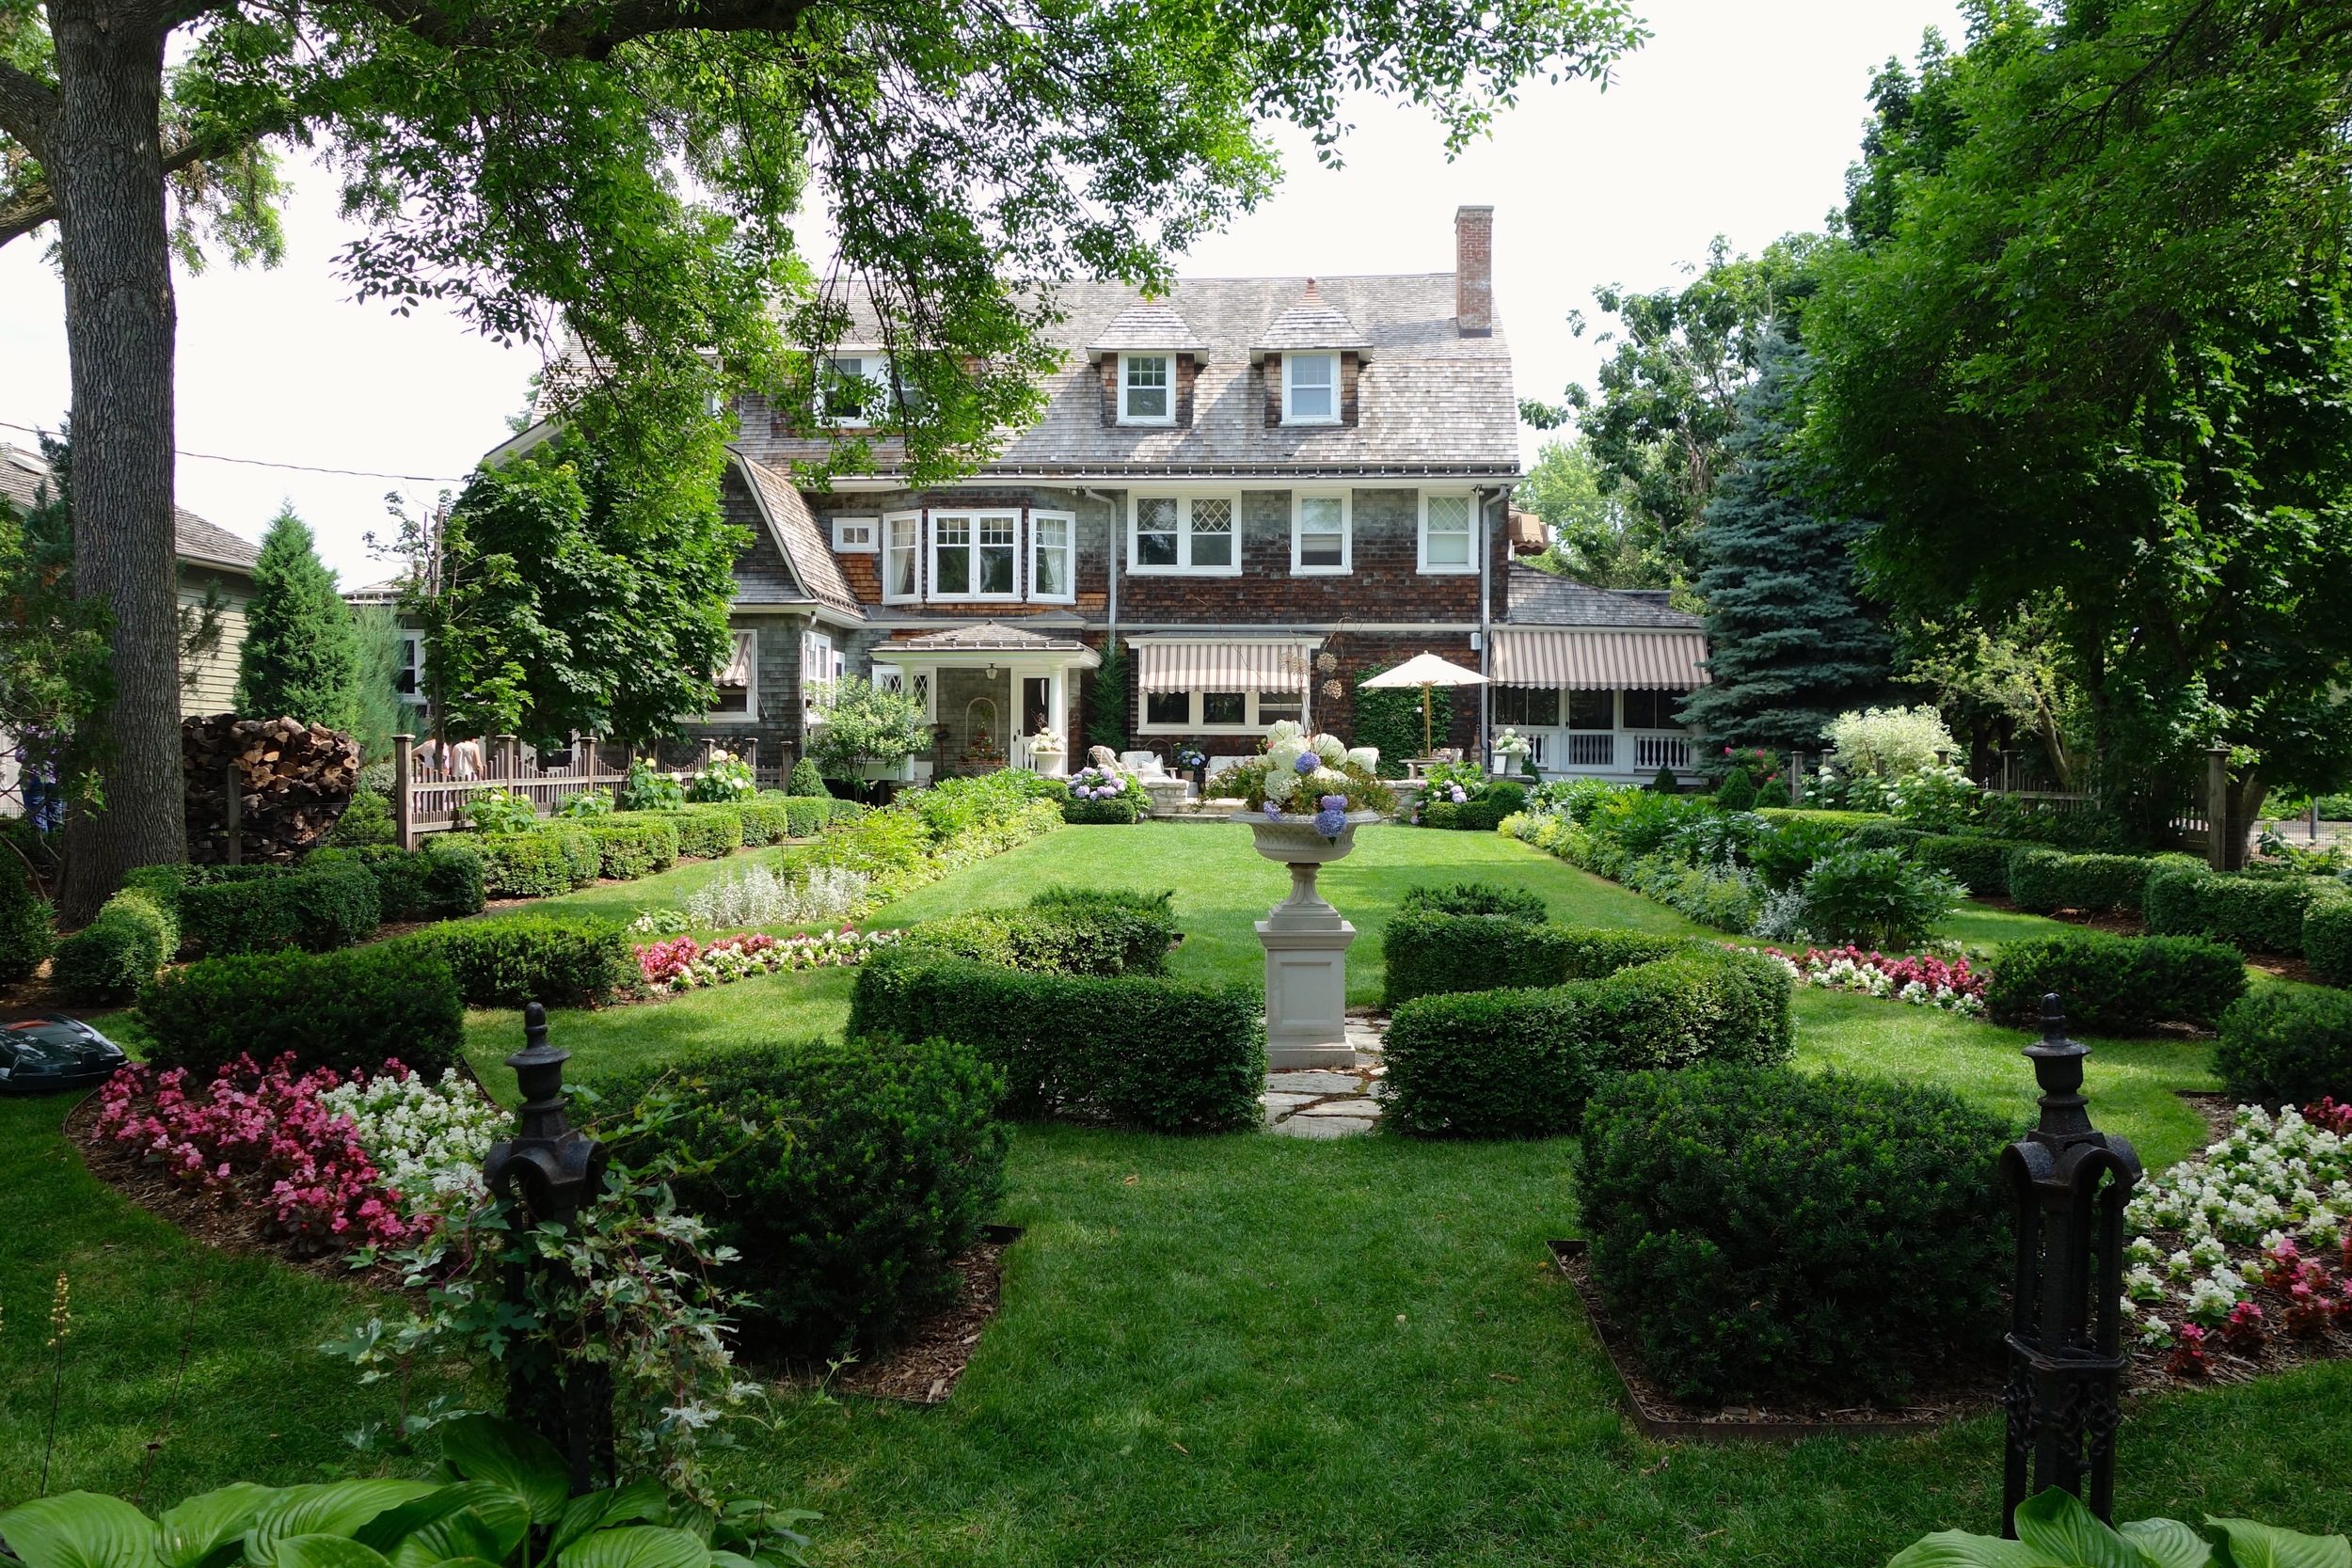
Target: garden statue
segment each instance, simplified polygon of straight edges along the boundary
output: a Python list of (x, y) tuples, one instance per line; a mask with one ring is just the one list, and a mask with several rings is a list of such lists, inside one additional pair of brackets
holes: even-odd
[(1217, 775), (1220, 789), (1244, 800), (1247, 807), (1232, 819), (1250, 824), (1259, 854), (1290, 867), (1292, 893), (1255, 926), (1265, 953), (1265, 1012), (1268, 1067), (1274, 1069), (1355, 1066), (1355, 1055), (1345, 1037), (1345, 955), (1358, 932), (1316, 890), (1317, 867), (1351, 852), (1357, 829), (1393, 809), (1393, 798), (1370, 768), (1350, 759), (1340, 740), (1327, 735), (1306, 736), (1297, 725), (1284, 721), (1268, 730), (1265, 753)]

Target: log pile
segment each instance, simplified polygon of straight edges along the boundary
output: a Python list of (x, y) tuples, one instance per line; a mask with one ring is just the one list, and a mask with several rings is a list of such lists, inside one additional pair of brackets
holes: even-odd
[(321, 842), (340, 818), (358, 786), (359, 752), (350, 735), (290, 719), (256, 720), (223, 714), (183, 721), (183, 764), (189, 859), (196, 863), (217, 863), (230, 859), (227, 828), (230, 774), (233, 767), (239, 786), (240, 860), (246, 863), (289, 862)]

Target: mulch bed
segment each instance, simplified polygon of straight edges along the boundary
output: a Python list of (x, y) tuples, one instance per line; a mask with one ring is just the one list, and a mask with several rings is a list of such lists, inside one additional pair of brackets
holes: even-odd
[[(2074, 910), (2048, 911), (2043, 917), (2109, 934), (2137, 937), (2146, 933), (2139, 916), (2117, 911), (2095, 912)], [(2019, 911), (2011, 898), (2005, 895), (1971, 895), (1971, 901), (1988, 909), (2008, 912), (2029, 912)]]
[(1003, 1253), (1025, 1232), (1021, 1227), (989, 1226), (980, 1242), (947, 1265), (960, 1277), (957, 1298), (915, 1322), (892, 1347), (870, 1360), (856, 1360), (835, 1371), (822, 1365), (790, 1363), (778, 1370), (787, 1380), (812, 1387), (926, 1405), (945, 1402), (961, 1378), (987, 1325), (999, 1308)]

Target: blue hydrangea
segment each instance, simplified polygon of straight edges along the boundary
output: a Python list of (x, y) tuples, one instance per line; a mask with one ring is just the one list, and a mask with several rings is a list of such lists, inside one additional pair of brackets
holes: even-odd
[(1336, 810), (1343, 813), (1347, 804), (1344, 795), (1329, 794), (1319, 798), (1318, 805), (1324, 811), (1327, 812)]
[(1321, 758), (1310, 752), (1299, 756), (1295, 765), (1295, 770), (1302, 777), (1311, 774), (1321, 766)]
[(1313, 825), (1316, 832), (1329, 838), (1336, 838), (1346, 827), (1345, 814), (1343, 810), (1327, 808), (1317, 813), (1313, 818)]
[(1277, 802), (1268, 800), (1263, 807), (1264, 814), (1269, 821), (1279, 820), (1282, 814), (1279, 806)]

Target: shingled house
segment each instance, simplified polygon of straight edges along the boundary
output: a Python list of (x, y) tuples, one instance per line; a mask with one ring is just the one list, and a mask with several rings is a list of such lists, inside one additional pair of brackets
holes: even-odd
[[(790, 465), (823, 451), (757, 397), (740, 400), (723, 503), (754, 538), (736, 567), (735, 640), (718, 710), (689, 724), (695, 737), (758, 737), (762, 774), (776, 775), (802, 748), (812, 683), (868, 676), (922, 695), (939, 739), (918, 774), (994, 761), (1030, 762), (1029, 738), (1049, 728), (1083, 758), (1082, 720), (1093, 704), (1123, 703), (1135, 746), (1242, 752), (1278, 718), (1349, 735), (1358, 681), (1413, 654), (1428, 650), (1509, 683), (1456, 705), (1448, 745), (1476, 748), (1484, 729), (1508, 722), (1534, 739), (1547, 769), (1644, 777), (1690, 762), (1671, 709), (1704, 676), (1696, 624), (1652, 596), (1580, 588), (1509, 562), (1507, 499), (1520, 474), (1512, 362), (1491, 299), (1491, 208), (1457, 212), (1455, 271), (1433, 275), (1184, 279), (1160, 299), (1117, 284), (1072, 284), (1061, 293), (1063, 361), (1038, 422), (1008, 436), (993, 459), (956, 483), (914, 489), (893, 473), (894, 443), (877, 441), (875, 471), (813, 493), (795, 486)], [(880, 349), (852, 341), (835, 355), (840, 383), (887, 384)], [(1125, 690), (1104, 689), (1096, 673), (1113, 641), (1131, 657)]]

